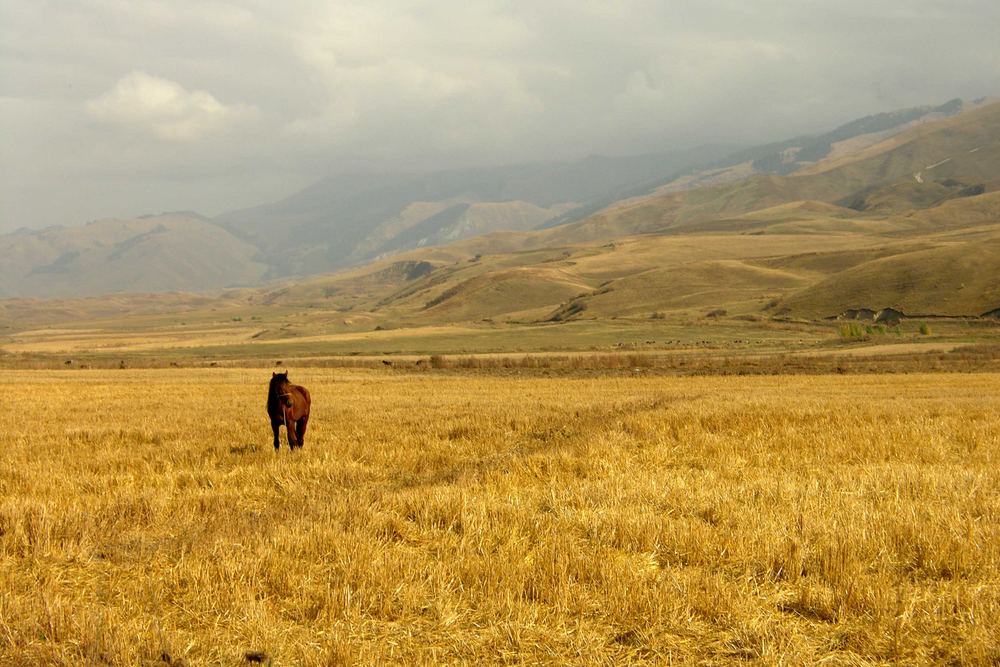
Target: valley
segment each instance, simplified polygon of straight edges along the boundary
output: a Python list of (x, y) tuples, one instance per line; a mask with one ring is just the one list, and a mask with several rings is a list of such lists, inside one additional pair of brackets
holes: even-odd
[[(861, 142), (785, 174), (769, 173), (697, 188), (657, 189), (613, 203), (580, 220), (532, 229), (540, 218), (522, 206), (522, 226), (394, 252), (387, 257), (330, 273), (249, 284), (269, 270), (237, 242), (225, 256), (209, 245), (201, 250), (218, 260), (229, 255), (248, 272), (248, 286), (167, 292), (123, 293), (52, 299), (17, 298), (0, 301), (0, 364), (54, 366), (72, 355), (91, 364), (235, 363), (382, 356), (640, 352), (654, 354), (746, 355), (853, 350), (860, 345), (942, 345), (996, 342), (1000, 289), (1000, 105), (982, 103), (955, 115), (940, 115)], [(215, 222), (181, 217), (170, 223), (151, 218), (140, 241), (103, 242), (52, 266), (107, 261), (153, 243), (177, 246), (185, 225), (217, 227)], [(382, 223), (374, 234), (414, 230), (449, 207), (409, 205), (409, 222)], [(468, 214), (486, 215), (492, 204), (463, 204), (452, 212), (474, 227)], [(156, 267), (154, 255), (136, 260), (136, 270)], [(94, 223), (109, 235), (126, 224)], [(893, 315), (885, 321), (874, 321), (882, 310)], [(184, 265), (171, 265), (177, 275), (185, 275)]]

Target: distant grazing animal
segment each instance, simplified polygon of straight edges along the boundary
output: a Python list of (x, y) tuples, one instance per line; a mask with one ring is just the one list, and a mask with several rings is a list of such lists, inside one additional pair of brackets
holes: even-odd
[(274, 449), (279, 450), (279, 428), (285, 425), (288, 443), (291, 450), (304, 445), (304, 437), (310, 413), (311, 399), (309, 391), (304, 387), (291, 384), (288, 379), (288, 372), (277, 374), (273, 372), (269, 386), (267, 398), (267, 412), (269, 416), (274, 437)]

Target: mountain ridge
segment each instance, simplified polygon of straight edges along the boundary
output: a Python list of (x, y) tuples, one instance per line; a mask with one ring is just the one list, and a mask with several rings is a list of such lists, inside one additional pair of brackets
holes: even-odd
[[(188, 211), (122, 220), (106, 219), (83, 226), (16, 232), (0, 237), (1, 296), (81, 296), (119, 291), (206, 290), (287, 280), (373, 262), (416, 261), (439, 265), (508, 253), (508, 269), (533, 253), (552, 259), (575, 248), (643, 235), (757, 234), (769, 235), (857, 234), (880, 238), (888, 234), (913, 232), (897, 219), (908, 212), (938, 209), (951, 200), (979, 198), (1000, 188), (1000, 105), (970, 105), (962, 109), (923, 106), (920, 112), (951, 116), (929, 120), (910, 109), (891, 117), (900, 130), (887, 137), (884, 117), (869, 117), (819, 136), (821, 141), (875, 127), (877, 139), (867, 134), (855, 154), (839, 153), (788, 173), (753, 173), (738, 180), (701, 187), (670, 187), (694, 173), (668, 175), (664, 186), (655, 188), (650, 163), (663, 171), (674, 166), (661, 155), (608, 158), (594, 156), (556, 169), (551, 164), (483, 169), (464, 175), (458, 171), (378, 177), (357, 175), (319, 182), (281, 201), (211, 219)], [(330, 211), (316, 203), (353, 200), (344, 233), (331, 235)], [(620, 172), (585, 204), (561, 200), (571, 196), (581, 199), (609, 171)], [(684, 154), (683, 160), (706, 159), (711, 156)], [(605, 199), (630, 195), (607, 206)], [(248, 225), (245, 211), (255, 211)]]

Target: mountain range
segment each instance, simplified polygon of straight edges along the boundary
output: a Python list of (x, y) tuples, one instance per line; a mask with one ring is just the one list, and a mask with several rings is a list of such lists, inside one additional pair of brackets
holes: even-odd
[[(579, 161), (419, 173), (351, 175), (326, 178), (282, 200), (210, 218), (186, 211), (134, 218), (99, 220), (83, 226), (27, 230), (0, 236), (0, 297), (74, 297), (125, 292), (202, 291), (228, 287), (262, 285), (279, 279), (320, 274), (385, 258), (410, 250), (456, 242), (492, 233), (543, 231), (527, 245), (582, 242), (694, 223), (708, 224), (720, 216), (805, 198), (832, 201), (859, 210), (892, 210), (895, 203), (928, 205), (985, 184), (987, 174), (945, 178), (955, 170), (947, 162), (910, 181), (896, 183), (908, 163), (885, 165), (883, 174), (853, 174), (850, 163), (900, 133), (978, 108), (984, 100), (968, 103), (955, 100), (937, 107), (920, 107), (861, 118), (821, 135), (796, 138), (750, 149), (714, 146), (670, 153), (622, 157), (593, 156)], [(836, 184), (828, 173), (834, 163), (845, 180)], [(655, 209), (659, 218), (640, 222)]]
[(88, 296), (116, 292), (198, 290), (259, 284), (283, 277), (317, 274), (365, 262), (406, 249), (436, 245), (500, 230), (528, 230), (583, 210), (595, 209), (635, 192), (646, 191), (678, 172), (717, 159), (731, 149), (723, 147), (703, 147), (692, 151), (613, 158), (594, 156), (575, 162), (416, 173), (350, 175), (326, 178), (284, 200), (229, 213), (210, 219), (193, 212), (173, 212), (130, 219), (102, 219), (77, 227), (24, 228), (0, 237), (0, 298)]
[[(580, 163), (519, 168), (326, 180), (284, 201), (210, 220), (192, 213), (175, 213), (124, 221), (102, 220), (83, 227), (19, 232), (2, 237), (4, 285), (34, 293), (65, 295), (45, 302), (24, 298), (0, 300), (0, 325), (14, 332), (42, 324), (87, 322), (100, 328), (128, 317), (128, 330), (193, 332), (185, 323), (206, 322), (206, 340), (216, 341), (222, 330), (245, 346), (300, 339), (306, 352), (333, 336), (343, 344), (405, 329), (446, 335), (449, 327), (503, 327), (524, 333), (539, 325), (664, 321), (680, 328), (710, 321), (744, 328), (791, 320), (816, 321), (885, 312), (929, 318), (994, 318), (1000, 314), (1000, 104), (983, 100), (894, 114), (897, 125), (882, 117), (850, 125), (873, 133), (835, 132), (819, 138), (825, 154), (812, 162), (782, 143), (780, 152), (795, 156), (796, 168), (767, 171), (773, 160), (756, 165), (747, 150), (688, 168), (678, 175), (649, 178), (652, 163), (668, 171), (667, 157), (591, 158)], [(600, 172), (618, 174), (618, 179), (587, 189), (576, 178)], [(343, 208), (326, 208), (329, 201), (345, 201)], [(150, 294), (166, 287), (182, 292)], [(99, 292), (106, 296), (68, 299)]]

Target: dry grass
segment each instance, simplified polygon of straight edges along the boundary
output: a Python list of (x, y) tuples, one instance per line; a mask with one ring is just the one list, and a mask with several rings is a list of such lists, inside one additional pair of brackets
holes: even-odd
[(293, 369), (291, 378), (311, 388), (316, 407), (304, 451), (274, 455), (263, 409), (267, 370), (171, 370), (131, 371), (14, 371), (4, 374), (0, 475), (0, 664), (247, 664), (246, 655), (278, 665), (418, 663), (558, 663), (995, 664), (1000, 660), (1000, 374), (961, 375), (574, 379), (484, 377)]

